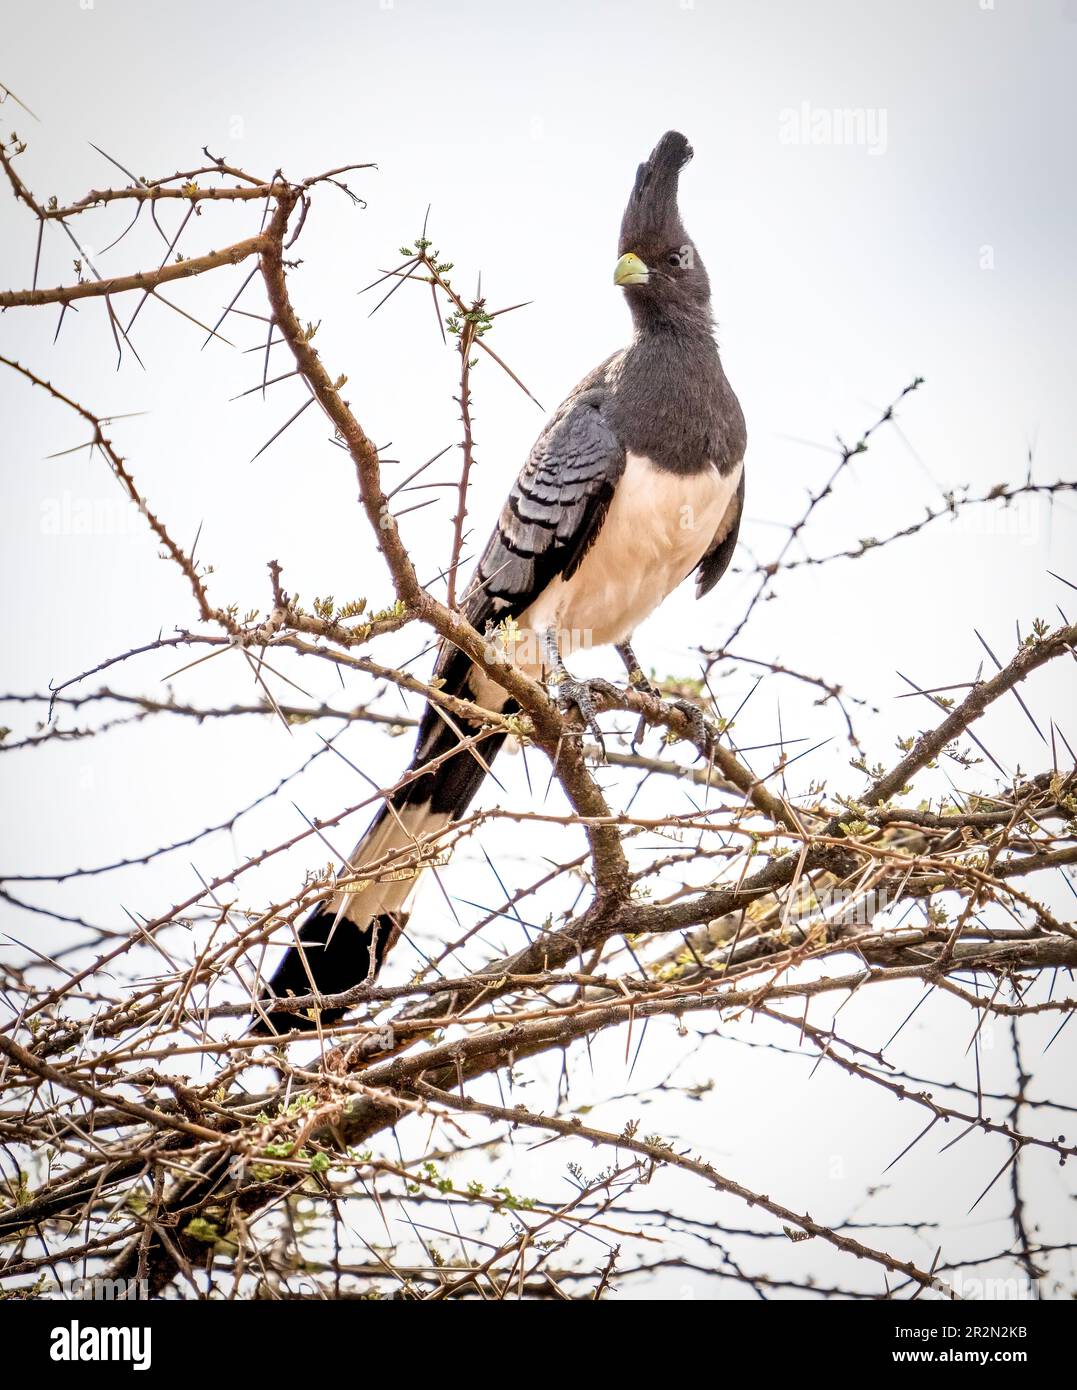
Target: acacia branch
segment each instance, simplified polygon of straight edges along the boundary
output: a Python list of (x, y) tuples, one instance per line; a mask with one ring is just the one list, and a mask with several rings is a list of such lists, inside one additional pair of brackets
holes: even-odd
[(0, 309), (58, 303), (67, 304), (87, 298), (116, 295), (133, 290), (151, 291), (161, 285), (195, 276), (228, 265), (236, 265), (251, 256), (261, 254), (266, 244), (265, 234), (259, 234), (199, 257), (186, 258), (144, 271), (92, 281), (81, 281), (75, 285), (50, 288), (0, 292)]

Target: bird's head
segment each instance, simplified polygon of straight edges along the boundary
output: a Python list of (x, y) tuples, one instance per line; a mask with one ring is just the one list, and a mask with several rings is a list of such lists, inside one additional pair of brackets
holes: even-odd
[(622, 221), (619, 240), (619, 257), (614, 274), (614, 283), (623, 288), (636, 319), (709, 317), (710, 288), (706, 269), (681, 220), (677, 202), (680, 171), (692, 157), (693, 150), (684, 135), (671, 130), (662, 136), (646, 162), (640, 164)]

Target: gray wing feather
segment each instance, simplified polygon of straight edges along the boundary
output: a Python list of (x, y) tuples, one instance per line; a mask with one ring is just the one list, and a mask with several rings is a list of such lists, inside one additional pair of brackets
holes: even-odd
[(572, 575), (597, 533), (625, 464), (625, 450), (602, 412), (603, 391), (592, 389), (577, 393), (562, 406), (539, 437), (510, 492), (495, 529), (479, 563), (465, 612), (471, 622), (480, 627), (491, 618), (498, 620), (524, 610), (555, 577)]
[(728, 506), (711, 545), (697, 568), (697, 581), (696, 590), (697, 598), (704, 596), (716, 585), (730, 564), (736, 546), (743, 509), (744, 495), (744, 474), (742, 470), (737, 491)]

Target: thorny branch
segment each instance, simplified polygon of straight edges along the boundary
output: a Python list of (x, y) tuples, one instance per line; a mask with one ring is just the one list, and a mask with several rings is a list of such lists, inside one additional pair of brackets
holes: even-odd
[[(18, 170), (25, 146), (13, 138), (0, 160), (14, 197), (39, 223), (32, 288), (0, 293), (3, 310), (103, 299), (111, 336), (134, 349), (111, 300), (256, 260), (209, 335), (213, 336), (260, 278), (263, 396), (273, 344), (287, 348), (304, 393), (286, 429), (316, 402), (356, 475), (369, 552), (380, 552), (397, 600), (382, 612), (319, 600), (310, 612), (286, 591), (283, 566), (271, 560), (264, 613), (210, 600), (211, 565), (175, 540), (112, 438), (119, 421), (93, 412), (39, 368), (3, 355), (0, 363), (83, 421), (89, 446), (135, 505), (187, 589), (174, 628), (44, 692), (7, 692), (1, 702), (37, 722), (1, 746), (11, 756), (108, 737), (131, 721), (273, 719), (292, 729), (328, 724), (332, 737), (226, 820), (102, 864), (0, 875), (0, 899), (63, 930), (56, 950), (4, 953), (3, 990), (0, 1240), (8, 1288), (39, 1293), (62, 1270), (91, 1270), (194, 1296), (298, 1296), (300, 1274), (323, 1296), (598, 1298), (668, 1270), (767, 1296), (775, 1288), (823, 1297), (960, 1296), (958, 1275), (977, 1266), (924, 1243), (932, 1222), (819, 1218), (741, 1179), (735, 1117), (714, 1109), (694, 1065), (734, 1038), (788, 1061), (809, 1056), (868, 1102), (919, 1112), (923, 1127), (903, 1134), (892, 1168), (940, 1125), (978, 1136), (1000, 1167), (972, 1207), (1008, 1178), (1013, 1242), (991, 1257), (1037, 1281), (1072, 1247), (1037, 1234), (1021, 1162), (1036, 1153), (1065, 1164), (1077, 1151), (1058, 1131), (1064, 1101), (1037, 1094), (1023, 1027), (1048, 1019), (1053, 1043), (1072, 1015), (1077, 932), (1051, 892), (1077, 860), (1077, 777), (1061, 729), (1038, 770), (914, 800), (914, 787), (944, 757), (969, 774), (966, 735), (994, 762), (975, 729), (989, 709), (1077, 649), (1077, 626), (1038, 624), (990, 678), (965, 681), (961, 700), (913, 688), (938, 711), (937, 722), (905, 741), (893, 766), (867, 765), (845, 701), (873, 713), (838, 680), (732, 650), (777, 574), (884, 549), (965, 505), (1005, 505), (1029, 492), (1052, 499), (1073, 484), (1004, 483), (983, 498), (955, 497), (889, 537), (813, 559), (789, 556), (852, 460), (867, 451), (921, 381), (916, 378), (839, 458), (772, 560), (758, 562), (746, 609), (723, 647), (707, 653), (703, 683), (667, 682), (671, 698), (690, 694), (706, 717), (701, 727), (672, 699), (607, 685), (597, 705), (625, 734), (640, 718), (663, 739), (657, 755), (617, 750), (597, 766), (576, 725), (458, 612), (475, 441), (472, 406), (476, 362), (488, 360), (528, 388), (487, 342), (501, 311), (461, 295), (423, 229), (384, 298), (418, 283), (455, 341), (462, 457), (441, 574), (421, 580), (393, 502), (423, 469), (390, 487), (382, 458), (292, 300), (289, 255), (323, 186), (341, 189), (358, 164), (299, 181), (255, 176), (216, 157), (163, 179), (136, 178), (67, 203), (37, 200)], [(99, 926), (21, 895), (160, 863), (272, 804), (317, 759), (352, 758), (356, 740), (412, 728), (400, 694), (432, 700), (467, 731), (459, 756), (476, 756), (495, 728), (540, 754), (568, 804), (505, 797), (370, 863), (349, 863), (333, 848), (332, 833), (415, 776), (377, 787), (208, 879), (171, 907)], [(289, 942), (305, 909), (342, 886), (376, 874), (413, 875), (452, 851), (483, 854), (497, 891), (465, 921), (443, 919), (409, 980), (393, 973), (335, 996), (282, 1000), (282, 1012), (348, 1008), (347, 1022), (320, 1028), (313, 1057), (242, 1035), (268, 947)], [(742, 747), (737, 717), (721, 717), (709, 681), (720, 665), (802, 684), (838, 706), (867, 786), (857, 794), (793, 784), (794, 740)], [(932, 997), (968, 1017), (977, 1064), (990, 1022), (1006, 1023), (1015, 1067), (1012, 1090), (970, 1089), (952, 1070), (928, 1082), (904, 1074), (881, 1047), (842, 1027), (870, 987), (872, 997)], [(611, 1043), (624, 1050), (631, 1101), (661, 1100), (670, 1124), (701, 1100), (723, 1127), (720, 1164), (707, 1138), (584, 1124), (569, 1102), (583, 1083), (577, 1061)], [(411, 628), (458, 647), (515, 698), (520, 714), (494, 715), (370, 649)], [(124, 206), (145, 209), (169, 250), (150, 270), (100, 275), (68, 224)], [(571, 1193), (514, 1191), (509, 1136), (538, 1130), (565, 1147)], [(217, 251), (170, 260), (189, 220), (224, 202), (261, 209), (258, 231)], [(204, 704), (176, 683), (190, 666), (218, 656), (256, 682), (257, 698)], [(271, 902), (248, 885), (267, 862), (329, 847), (335, 862), (309, 870), (291, 895)], [(167, 696), (84, 684), (103, 670), (172, 655)], [(43, 232), (57, 226), (80, 252), (77, 284), (38, 289)], [(366, 683), (360, 701), (308, 697), (278, 664), (344, 672)], [(524, 828), (555, 849), (543, 859), (490, 858), (483, 837), (505, 825)], [(684, 1052), (651, 1087), (631, 1080), (653, 1022)], [(558, 1061), (557, 1099), (509, 1105), (503, 1087), (543, 1078)], [(644, 1204), (642, 1189), (668, 1172), (687, 1175), (695, 1197), (662, 1187), (659, 1207)], [(470, 1174), (477, 1153), (501, 1160), (507, 1180), (491, 1188)], [(799, 1242), (839, 1260), (821, 1280)], [(163, 207), (187, 208), (171, 239), (155, 218)], [(385, 1244), (386, 1209), (402, 1213), (408, 1229)], [(362, 1249), (341, 1257), (342, 1232), (362, 1228)], [(608, 1167), (586, 1173), (581, 1157), (597, 1150)]]

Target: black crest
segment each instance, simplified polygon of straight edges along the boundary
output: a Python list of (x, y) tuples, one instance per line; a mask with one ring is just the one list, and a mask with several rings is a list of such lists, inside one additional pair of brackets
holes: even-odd
[(685, 136), (677, 131), (669, 131), (662, 136), (646, 162), (639, 165), (633, 189), (622, 219), (619, 243), (620, 252), (662, 245), (673, 245), (687, 242), (688, 238), (680, 218), (677, 201), (680, 170), (692, 159), (693, 150)]

